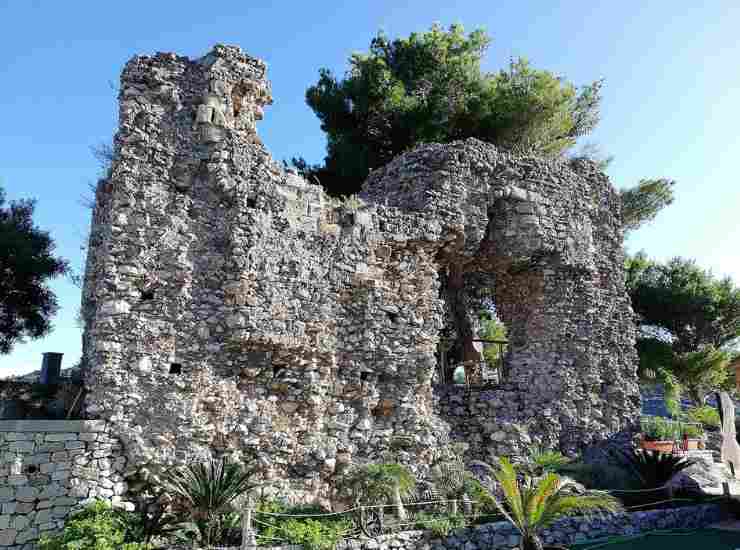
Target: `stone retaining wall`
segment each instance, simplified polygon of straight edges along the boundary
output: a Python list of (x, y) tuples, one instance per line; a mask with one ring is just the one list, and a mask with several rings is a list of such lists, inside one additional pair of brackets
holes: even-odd
[(122, 505), (127, 486), (122, 475), (126, 463), (120, 443), (111, 434), (108, 424), (102, 421), (23, 420), (19, 421), (0, 421), (0, 547), (4, 550), (28, 550), (35, 547), (34, 542), (44, 533), (59, 530), (70, 512), (76, 505), (89, 498), (103, 498)]
[[(668, 509), (616, 514), (588, 519), (581, 517), (565, 518), (556, 522), (552, 527), (544, 531), (543, 538), (546, 544), (569, 545), (618, 536), (632, 536), (658, 530), (703, 528), (727, 518), (721, 505), (715, 503), (681, 507), (676, 509)], [(433, 538), (430, 531), (408, 531), (361, 541), (355, 540), (346, 541), (338, 546), (336, 550), (518, 550), (520, 536), (508, 522), (497, 522), (459, 530), (444, 539)], [(301, 545), (270, 546), (268, 550), (303, 550)], [(188, 550), (189, 547), (173, 546), (167, 550)], [(223, 550), (239, 550), (239, 547), (223, 547)]]
[[(561, 519), (543, 533), (543, 538), (546, 544), (557, 544), (566, 545), (615, 536), (635, 535), (652, 531), (676, 528), (696, 528), (705, 527), (724, 518), (722, 507), (716, 504), (705, 504), (672, 509), (625, 513), (587, 519), (577, 517)], [(358, 543), (348, 545), (349, 548), (364, 550), (503, 550), (516, 549), (520, 539), (514, 528), (507, 522), (497, 522), (459, 530), (445, 539), (430, 538), (428, 531), (410, 531), (381, 537)]]

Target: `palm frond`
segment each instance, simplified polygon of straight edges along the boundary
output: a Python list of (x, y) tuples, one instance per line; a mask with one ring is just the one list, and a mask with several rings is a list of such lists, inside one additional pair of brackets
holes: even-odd
[(621, 511), (622, 507), (621, 503), (614, 497), (606, 492), (595, 491), (584, 495), (553, 495), (558, 498), (552, 498), (548, 500), (542, 515), (539, 519), (539, 524), (541, 528), (547, 527), (560, 517), (570, 515), (584, 515), (588, 516), (605, 512), (614, 513)]
[(496, 472), (495, 476), (501, 487), (513, 518), (521, 525), (526, 525), (526, 518), (523, 507), (522, 496), (517, 477), (516, 471), (511, 463), (504, 457), (500, 457), (500, 469)]
[(557, 492), (561, 484), (559, 476), (553, 473), (549, 473), (543, 478), (539, 482), (528, 500), (526, 508), (526, 516), (529, 523), (536, 524), (544, 513), (547, 507), (547, 503), (552, 496)]

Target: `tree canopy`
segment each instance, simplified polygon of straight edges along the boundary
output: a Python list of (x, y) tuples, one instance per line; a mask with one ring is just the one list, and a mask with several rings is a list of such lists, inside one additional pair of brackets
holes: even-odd
[(35, 204), (32, 200), (12, 201), (6, 205), (4, 190), (0, 186), (0, 354), (9, 353), (14, 344), (26, 338), (38, 338), (47, 334), (51, 327), (51, 320), (57, 309), (57, 300), (48, 285), (49, 280), (66, 272), (68, 263), (53, 255), (55, 245), (49, 234), (35, 226), (32, 220)]
[(729, 388), (733, 385), (733, 378), (727, 367), (733, 355), (731, 348), (740, 335), (740, 291), (729, 278), (718, 279), (709, 271), (701, 268), (692, 260), (676, 258), (664, 263), (651, 260), (642, 252), (626, 260), (626, 284), (641, 325), (637, 343), (641, 374), (653, 373), (663, 382), (670, 410), (675, 414), (679, 412), (678, 400), (683, 391), (699, 404), (710, 391)]
[(641, 179), (636, 185), (619, 191), (622, 202), (623, 225), (626, 232), (635, 230), (654, 219), (661, 210), (672, 203), (674, 199), (673, 187), (676, 181), (664, 178), (656, 179)]
[(736, 287), (729, 277), (718, 279), (711, 272), (696, 265), (695, 261), (681, 258), (673, 258), (664, 264), (648, 259), (644, 253), (639, 253), (626, 261), (626, 281), (633, 308), (640, 317), (642, 325), (663, 328), (670, 336), (673, 350), (679, 353), (697, 351), (709, 345), (719, 348), (740, 337), (740, 288)]
[(357, 193), (369, 171), (384, 165), (397, 155), (425, 142), (446, 142), (473, 137), (505, 147), (549, 155), (561, 154), (575, 144), (577, 138), (590, 132), (599, 120), (601, 80), (579, 88), (549, 71), (536, 69), (524, 58), (512, 60), (508, 68), (492, 73), (482, 72), (481, 61), (492, 40), (480, 29), (467, 34), (461, 25), (452, 25), (447, 30), (435, 24), (429, 31), (391, 40), (381, 32), (371, 41), (369, 53), (354, 53), (349, 60), (349, 70), (340, 80), (327, 69), (320, 69), (318, 82), (307, 89), (306, 101), (320, 120), (327, 137), (327, 154), (324, 166), (309, 166), (301, 159), (294, 159), (294, 164), (308, 176), (316, 176), (331, 195)]

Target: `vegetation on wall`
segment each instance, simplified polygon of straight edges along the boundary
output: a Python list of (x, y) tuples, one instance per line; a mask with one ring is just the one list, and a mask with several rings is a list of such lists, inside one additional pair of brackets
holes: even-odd
[(324, 165), (310, 166), (301, 159), (293, 159), (296, 167), (310, 177), (316, 176), (330, 194), (343, 195), (357, 192), (369, 171), (384, 165), (398, 155), (421, 143), (446, 142), (473, 137), (507, 148), (528, 151), (547, 156), (559, 155), (573, 146), (578, 137), (588, 134), (598, 123), (602, 81), (596, 81), (580, 88), (551, 72), (535, 68), (524, 58), (513, 59), (506, 69), (490, 73), (482, 70), (481, 62), (492, 40), (482, 29), (466, 34), (462, 25), (452, 25), (447, 30), (435, 24), (428, 31), (392, 40), (380, 31), (372, 41), (368, 53), (354, 53), (349, 60), (349, 69), (343, 78), (337, 78), (329, 69), (320, 69), (318, 82), (307, 89), (305, 100), (318, 117), (327, 136), (327, 154)]

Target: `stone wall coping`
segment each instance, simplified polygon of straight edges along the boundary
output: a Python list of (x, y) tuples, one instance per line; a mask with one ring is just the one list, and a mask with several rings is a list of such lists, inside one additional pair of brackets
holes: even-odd
[(45, 432), (61, 433), (104, 432), (106, 427), (106, 422), (101, 420), (2, 420), (0, 423), (0, 433), (5, 432)]

